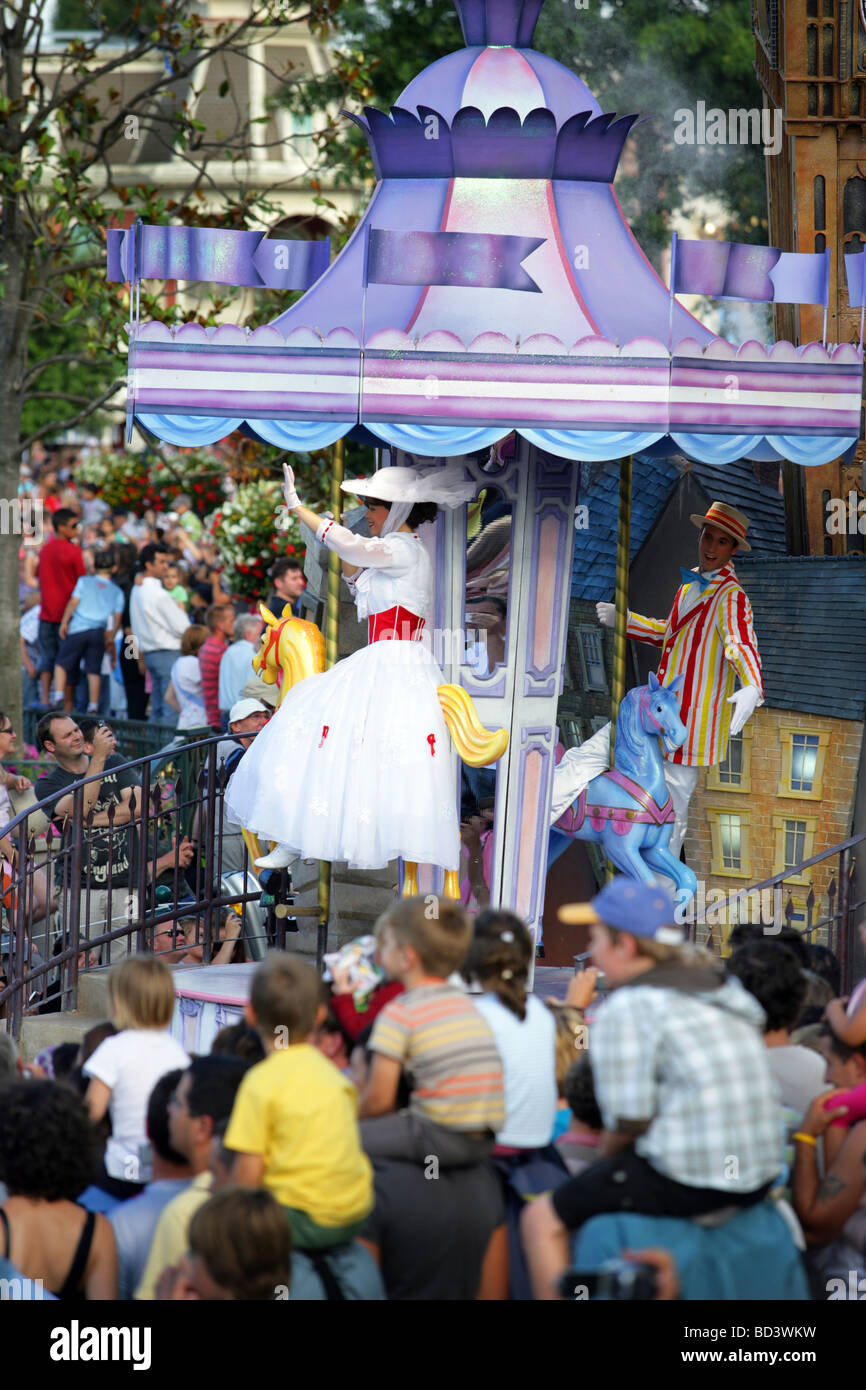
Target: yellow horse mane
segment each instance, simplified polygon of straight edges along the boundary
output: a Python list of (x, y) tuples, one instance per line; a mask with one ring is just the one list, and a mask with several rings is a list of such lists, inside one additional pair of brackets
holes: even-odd
[(266, 635), (261, 648), (253, 658), (253, 668), (266, 684), (276, 684), (282, 671), (282, 679), (279, 683), (278, 708), (289, 689), (307, 676), (323, 672), (325, 668), (325, 644), (323, 635), (315, 624), (292, 615), (290, 605), (286, 605), (280, 618), (275, 617), (264, 603), (259, 603), (259, 610), (266, 624)]

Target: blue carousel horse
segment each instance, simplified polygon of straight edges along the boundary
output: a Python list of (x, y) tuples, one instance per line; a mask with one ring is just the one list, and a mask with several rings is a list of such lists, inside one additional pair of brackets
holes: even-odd
[(617, 720), (614, 767), (595, 777), (555, 823), (555, 828), (572, 838), (601, 844), (610, 861), (622, 872), (645, 883), (655, 884), (657, 872), (668, 876), (676, 885), (678, 904), (683, 905), (692, 899), (697, 889), (696, 874), (668, 850), (676, 813), (665, 781), (661, 742), (670, 753), (681, 746), (687, 733), (680, 717), (676, 692), (685, 677), (678, 675), (666, 686), (662, 686), (653, 672), (647, 685), (628, 691), (620, 705)]

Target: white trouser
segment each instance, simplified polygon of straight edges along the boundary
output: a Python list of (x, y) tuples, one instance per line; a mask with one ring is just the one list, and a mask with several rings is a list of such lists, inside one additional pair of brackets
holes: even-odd
[[(554, 771), (551, 816), (550, 823), (554, 824), (591, 781), (610, 767), (610, 724), (607, 724), (578, 747), (568, 750)], [(689, 803), (697, 781), (698, 768), (665, 761), (664, 768), (666, 782), (672, 798), (675, 814), (675, 823), (669, 846), (671, 853), (678, 857), (686, 834)]]
[(675, 814), (675, 823), (669, 846), (670, 852), (678, 859), (686, 833), (689, 803), (695, 789), (699, 768), (665, 761), (665, 779), (672, 798)]

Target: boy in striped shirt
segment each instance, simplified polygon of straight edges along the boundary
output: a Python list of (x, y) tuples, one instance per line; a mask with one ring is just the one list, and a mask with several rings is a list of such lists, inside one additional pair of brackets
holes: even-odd
[[(375, 926), (380, 961), (389, 976), (402, 982), (406, 991), (386, 1005), (375, 1021), (370, 1043), (373, 1059), (360, 1106), (362, 1143), (369, 1157), (426, 1161), (435, 1157), (441, 1166), (462, 1166), (487, 1159), (505, 1119), (503, 1069), (492, 1031), (469, 997), (447, 979), (462, 964), (472, 936), (471, 922), (460, 906), (451, 900), (429, 896), (402, 899), (389, 908)], [(408, 1110), (395, 1112), (398, 1087), (404, 1071), (410, 1074), (413, 1088)]]

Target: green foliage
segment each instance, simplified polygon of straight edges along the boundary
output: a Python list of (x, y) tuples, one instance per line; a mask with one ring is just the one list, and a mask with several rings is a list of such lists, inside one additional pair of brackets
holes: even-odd
[(199, 513), (210, 512), (225, 499), (224, 477), (226, 468), (224, 459), (206, 450), (179, 450), (167, 448), (159, 454), (103, 451), (78, 464), (77, 478), (91, 484), (111, 507), (127, 505), (138, 515), (150, 508), (157, 512), (169, 510), (179, 495), (187, 494), (193, 510)]
[[(274, 451), (259, 445), (253, 452), (262, 468), (268, 469), (270, 475), (239, 483), (234, 498), (223, 503), (206, 521), (225, 567), (233, 595), (248, 599), (266, 599), (268, 592), (268, 570), (279, 555), (294, 555), (303, 562), (304, 550), (297, 521), (283, 503), (281, 463), (273, 462)], [(329, 457), (323, 450), (315, 454), (282, 455), (294, 469), (298, 487), (306, 503), (320, 512), (326, 504), (329, 485), (328, 473)]]
[[(63, 317), (77, 309), (74, 316), (61, 323), (38, 324), (28, 337), (28, 370), (36, 368), (49, 357), (61, 357), (67, 360), (52, 363), (41, 370), (25, 400), (22, 416), (22, 432), (25, 438), (45, 428), (50, 433), (57, 420), (76, 410), (76, 400), (81, 402), (80, 408), (99, 397), (113, 379), (121, 379), (124, 363), (110, 354), (91, 354), (89, 345), (93, 332), (85, 320), (89, 317), (85, 300), (67, 309)], [(96, 412), (92, 425), (99, 425), (106, 417), (104, 412)]]
[(55, 28), (62, 32), (105, 32), (114, 35), (123, 35), (138, 31), (143, 32), (157, 23), (160, 11), (163, 7), (162, 0), (140, 0), (136, 5), (130, 5), (127, 0), (58, 0), (54, 20)]
[(652, 260), (670, 241), (670, 215), (703, 195), (718, 198), (726, 212), (725, 235), (734, 240), (766, 242), (765, 160), (761, 148), (675, 145), (675, 112), (704, 100), (707, 108), (761, 108), (761, 94), (754, 72), (754, 47), (749, 0), (643, 0), (639, 6), (621, 0), (579, 11), (570, 4), (549, 0), (541, 12), (534, 45), (575, 70), (606, 112), (639, 113), (645, 118), (631, 136), (636, 168), (623, 159), (615, 186), (636, 237)]
[[(127, 287), (109, 284), (105, 275), (105, 230), (139, 217), (145, 222), (244, 228), (278, 221), (284, 208), (249, 180), (249, 128), (241, 113), (233, 113), (234, 132), (208, 135), (187, 97), (203, 83), (202, 60), (211, 55), (215, 88), (223, 72), (222, 55), (245, 58), (259, 25), (287, 23), (309, 15), (318, 27), (330, 23), (338, 0), (291, 0), (242, 6), (237, 21), (206, 24), (186, 0), (148, 0), (131, 5), (115, 0), (61, 0), (56, 23), (77, 30), (79, 35), (59, 44), (44, 39), (46, 53), (25, 51), (39, 0), (20, 0), (20, 21), (0, 31), (0, 192), (4, 229), (0, 261), (0, 382), (17, 383), (13, 412), (6, 407), (0, 427), (0, 464), (35, 437), (53, 437), (103, 411), (125, 374), (125, 329), (133, 311)], [(166, 297), (164, 284), (143, 282), (140, 297), (140, 316), (174, 324), (190, 319), (210, 325), (240, 314), (242, 291), (222, 286), (197, 301), (197, 313)], [(149, 167), (143, 163), (137, 184), (118, 177), (117, 166), (132, 162), (132, 142), (157, 130), (164, 147), (179, 150), (178, 170), (187, 170), (188, 186), (166, 188), (147, 182)], [(257, 296), (247, 323), (268, 322), (295, 300), (296, 294)], [(207, 168), (211, 159), (234, 164), (238, 178), (228, 186), (213, 183)], [(126, 37), (128, 59), (116, 45), (101, 46), (105, 35)], [(150, 65), (147, 83), (137, 80), (135, 66)], [(15, 77), (23, 65), (23, 86)], [(40, 80), (30, 79), (31, 63)]]
[(376, 103), (387, 107), (397, 102), (398, 96), (423, 68), (463, 46), (463, 38), (457, 11), (451, 3), (428, 3), (424, 0), (378, 0), (343, 0), (339, 17), (340, 33), (357, 45), (371, 67), (370, 80)]
[[(753, 70), (754, 52), (749, 0), (613, 0), (578, 10), (570, 0), (547, 0), (539, 19), (533, 46), (575, 70), (605, 111), (641, 113), (645, 119), (630, 139), (635, 161), (624, 159), (617, 178), (617, 193), (639, 242), (652, 259), (670, 242), (670, 215), (703, 194), (718, 197), (727, 212), (726, 234), (734, 239), (766, 241), (764, 158), (761, 149), (676, 146), (673, 141), (674, 111), (703, 99), (708, 107), (761, 107), (761, 96)], [(333, 73), (291, 89), (284, 98), (297, 110), (322, 110), (327, 100), (357, 111), (367, 102), (387, 110), (420, 70), (464, 43), (456, 12), (451, 4), (426, 0), (343, 0), (339, 13), (338, 62)], [(344, 120), (326, 127), (319, 139), (322, 162), (332, 177), (372, 179), (372, 165), (361, 132)]]

